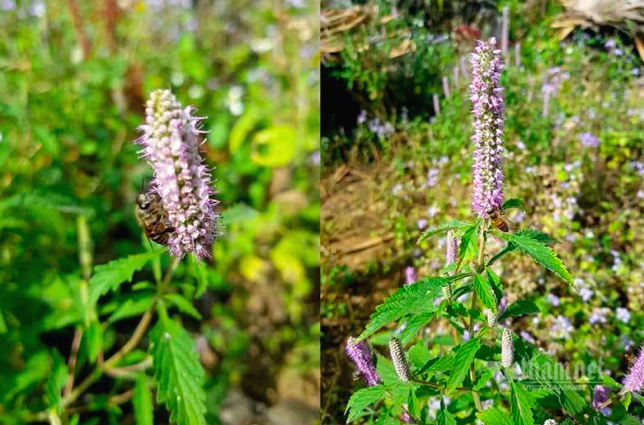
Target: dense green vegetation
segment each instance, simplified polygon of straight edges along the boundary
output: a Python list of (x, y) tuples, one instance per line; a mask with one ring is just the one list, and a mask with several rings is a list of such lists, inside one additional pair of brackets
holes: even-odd
[[(319, 80), (316, 32), (318, 8), (310, 1), (145, 1), (0, 1), (0, 346), (0, 423), (21, 425), (29, 421), (71, 424), (146, 424), (173, 422), (189, 424), (222, 423), (222, 404), (232, 389), (255, 403), (270, 406), (290, 397), (317, 409), (319, 337), (317, 283), (319, 276)], [(211, 168), (224, 229), (213, 249), (214, 261), (200, 262), (185, 256), (172, 275), (172, 259), (163, 246), (148, 243), (134, 218), (135, 197), (151, 176), (151, 167), (137, 155), (138, 126), (143, 124), (144, 102), (152, 89), (170, 88), (183, 105), (193, 105), (204, 119), (207, 140), (201, 152)], [(129, 339), (146, 311), (151, 313), (141, 338)], [(170, 274), (169, 284), (160, 289), (162, 272)], [(75, 367), (67, 367), (67, 361), (76, 358)]]
[[(644, 239), (638, 230), (644, 223), (642, 100), (641, 96), (641, 61), (628, 36), (604, 28), (599, 32), (577, 30), (561, 43), (550, 23), (563, 11), (556, 3), (501, 1), (496, 5), (499, 13), (505, 5), (510, 9), (510, 46), (502, 83), (506, 90), (506, 198), (522, 198), (526, 210), (507, 213), (518, 229), (534, 228), (556, 237), (555, 247), (580, 291), (576, 293), (552, 273), (538, 270), (530, 260), (511, 254), (504, 264), (495, 263), (495, 272), (501, 277), (509, 302), (530, 298), (541, 311), (538, 315), (510, 320), (509, 325), (520, 338), (536, 345), (560, 362), (569, 365), (601, 360), (605, 375), (621, 381), (642, 342), (642, 288)], [(453, 71), (463, 52), (453, 29), (463, 22), (455, 20), (446, 40), (432, 49), (446, 53), (427, 55), (431, 48), (422, 47), (403, 60), (393, 59), (378, 65), (392, 77), (406, 62), (431, 63), (433, 68), (442, 70), (431, 84), (416, 84), (413, 99), (427, 99), (419, 110), (432, 111), (431, 94), (440, 94), (440, 113), (428, 119), (424, 113), (402, 113), (400, 106), (383, 115), (362, 103), (351, 129), (330, 129), (323, 135), (324, 185), (330, 195), (323, 201), (322, 260), (323, 402), (326, 423), (344, 423), (344, 409), (350, 395), (363, 385), (344, 378), (352, 368), (342, 353), (347, 335), (359, 336), (377, 304), (404, 282), (404, 270), (412, 266), (417, 276), (439, 276), (444, 264), (445, 239), (438, 236), (416, 243), (421, 232), (449, 219), (466, 220), (470, 214), (471, 150), (471, 110), (466, 78), (453, 79)], [(450, 339), (445, 322), (435, 320), (415, 342), (427, 348), (433, 357), (445, 350), (445, 338)], [(361, 255), (343, 247), (334, 250), (339, 241), (361, 233), (369, 242), (379, 238), (386, 241)], [(341, 59), (331, 66), (348, 87), (356, 83), (360, 63)], [(446, 31), (417, 16), (401, 14), (402, 26), (435, 35)], [(387, 357), (386, 343), (393, 327), (371, 338), (376, 352)], [(446, 407), (459, 423), (467, 423), (467, 413), (456, 401)], [(338, 208), (361, 219), (347, 225), (338, 212), (325, 221), (326, 211)], [(486, 36), (497, 27), (495, 19), (472, 22)], [(337, 183), (338, 168), (355, 169), (357, 177)], [(640, 401), (633, 399), (629, 410), (636, 417), (644, 415)], [(440, 82), (442, 76), (450, 77), (450, 96), (444, 96)], [(357, 185), (363, 189), (358, 203), (347, 197)], [(391, 47), (374, 42), (363, 54)], [(589, 401), (593, 386), (584, 385), (579, 393)], [(563, 413), (554, 407), (549, 412), (551, 418), (562, 419)], [(440, 410), (440, 403), (430, 403), (429, 417)], [(515, 42), (520, 42), (520, 58), (515, 57)], [(424, 28), (411, 25), (419, 19), (427, 24)], [(414, 73), (412, 81), (423, 81), (424, 76)], [(393, 405), (379, 404), (381, 413)], [(363, 76), (375, 72), (366, 67)], [(346, 37), (359, 37), (356, 31)]]

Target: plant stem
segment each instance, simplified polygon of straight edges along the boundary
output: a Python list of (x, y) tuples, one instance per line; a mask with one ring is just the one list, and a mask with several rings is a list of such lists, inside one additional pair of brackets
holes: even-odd
[(86, 389), (99, 379), (106, 370), (110, 369), (126, 354), (137, 346), (151, 323), (153, 312), (159, 299), (163, 296), (165, 289), (169, 284), (176, 269), (181, 259), (173, 256), (172, 260), (161, 283), (157, 285), (157, 294), (150, 307), (143, 315), (133, 334), (120, 350), (103, 363), (98, 366), (83, 382), (66, 397), (63, 400), (63, 405), (67, 406), (74, 402)]
[[(481, 226), (479, 232), (479, 251), (478, 255), (477, 268), (481, 268), (484, 264), (485, 243), (486, 239), (485, 235), (487, 222), (487, 220), (480, 224)], [(468, 331), (471, 339), (472, 336), (474, 321), (473, 311), (475, 311), (477, 307), (477, 294), (475, 290), (472, 295), (472, 301), (470, 311), (470, 318)], [(483, 411), (483, 408), (479, 394), (473, 390), (472, 395), (477, 411)], [(475, 360), (473, 360), (470, 365), (470, 379), (473, 385), (476, 377)]]
[(74, 337), (72, 343), (70, 356), (68, 362), (68, 378), (63, 393), (64, 397), (68, 397), (71, 393), (73, 389), (74, 381), (75, 369), (77, 358), (78, 353), (83, 334), (83, 330), (82, 326), (78, 326), (75, 331)]

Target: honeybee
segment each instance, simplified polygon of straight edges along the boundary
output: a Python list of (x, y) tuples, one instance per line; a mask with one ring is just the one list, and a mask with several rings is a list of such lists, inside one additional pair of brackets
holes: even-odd
[(503, 232), (509, 232), (509, 225), (502, 216), (505, 215), (501, 209), (494, 209), (487, 212), (494, 226), (499, 230)]
[(135, 216), (139, 224), (143, 229), (147, 237), (151, 240), (162, 245), (167, 245), (171, 234), (176, 230), (169, 221), (167, 213), (162, 205), (160, 195), (152, 190), (147, 193), (140, 193), (136, 198)]

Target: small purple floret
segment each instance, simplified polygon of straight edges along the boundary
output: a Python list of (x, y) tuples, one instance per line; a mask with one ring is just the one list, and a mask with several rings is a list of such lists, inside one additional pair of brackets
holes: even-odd
[(500, 209), (504, 199), (503, 185), (504, 177), (502, 160), (503, 146), (504, 104), (503, 89), (500, 85), (500, 78), (503, 67), (500, 50), (496, 50), (496, 40), (492, 37), (488, 42), (478, 41), (471, 60), (472, 68), (472, 80), (470, 85), (471, 101), (473, 106), (474, 122), (474, 133), (472, 138), (475, 148), (473, 159), (473, 191), (472, 206), (474, 211), (482, 218), (487, 218), (490, 211)]
[(175, 230), (170, 237), (168, 247), (173, 255), (181, 257), (187, 253), (193, 253), (199, 257), (204, 258), (211, 256), (211, 246), (214, 241), (219, 216), (215, 209), (217, 202), (212, 197), (213, 192), (210, 174), (199, 153), (200, 137), (199, 123), (202, 118), (193, 117), (194, 107), (183, 108), (174, 96), (169, 90), (156, 90), (151, 93), (146, 105), (146, 123), (138, 128), (144, 133), (136, 142), (144, 147), (140, 153), (150, 164), (155, 172), (151, 187), (161, 196), (161, 201)]

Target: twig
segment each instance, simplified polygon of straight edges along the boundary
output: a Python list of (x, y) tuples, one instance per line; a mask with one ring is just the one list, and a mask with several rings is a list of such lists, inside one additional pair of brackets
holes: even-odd
[(75, 331), (74, 337), (72, 343), (70, 356), (68, 362), (68, 378), (66, 382), (63, 394), (64, 397), (69, 397), (73, 389), (75, 372), (75, 368), (77, 361), (77, 357), (81, 342), (83, 334), (83, 330), (81, 326), (78, 326)]
[(120, 377), (124, 378), (126, 377), (130, 377), (140, 371), (145, 370), (152, 366), (152, 357), (147, 357), (146, 359), (138, 363), (131, 365), (121, 367), (117, 368), (105, 368), (105, 373), (110, 376), (115, 377)]
[(126, 354), (138, 345), (146, 331), (151, 321), (153, 308), (155, 307), (155, 302), (153, 302), (151, 308), (145, 312), (131, 337), (118, 352), (113, 355), (104, 363), (103, 368), (108, 369), (112, 365), (116, 363)]

